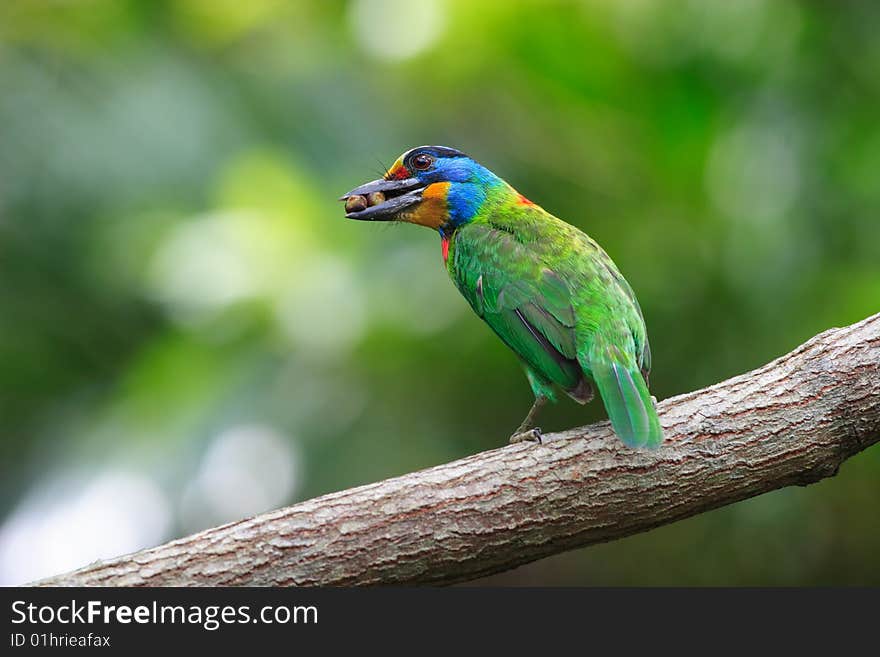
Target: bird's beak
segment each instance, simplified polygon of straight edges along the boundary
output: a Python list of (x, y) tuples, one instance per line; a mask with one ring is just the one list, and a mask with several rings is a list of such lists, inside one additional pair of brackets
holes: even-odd
[[(427, 185), (415, 177), (401, 180), (392, 180), (378, 179), (360, 186), (343, 195), (339, 200), (346, 201), (347, 211), (345, 216), (350, 219), (373, 221), (394, 221), (406, 210), (420, 203), (422, 199), (422, 193)], [(356, 204), (349, 201), (355, 197), (362, 197), (362, 201)], [(362, 209), (357, 210), (358, 205), (363, 205)]]

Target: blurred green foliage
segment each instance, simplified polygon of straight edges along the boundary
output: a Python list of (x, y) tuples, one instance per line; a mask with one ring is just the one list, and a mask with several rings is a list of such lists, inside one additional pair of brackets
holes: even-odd
[[(653, 391), (661, 398), (694, 389), (762, 364), (830, 326), (852, 323), (880, 309), (880, 4), (645, 0), (564, 2), (185, 0), (5, 0), (0, 6), (0, 512), (0, 582), (20, 582), (278, 505), (414, 470), (501, 445), (528, 407), (532, 396), (514, 357), (470, 312), (443, 272), (437, 236), (411, 226), (387, 228), (344, 221), (338, 194), (376, 175), (405, 149), (426, 142), (465, 149), (545, 208), (586, 230), (609, 251), (639, 294), (654, 351)], [(784, 490), (629, 539), (560, 556), (492, 579), (497, 584), (878, 584), (880, 452), (874, 448), (845, 464), (839, 477), (806, 489)], [(564, 402), (546, 415), (547, 430), (600, 419), (603, 410)]]

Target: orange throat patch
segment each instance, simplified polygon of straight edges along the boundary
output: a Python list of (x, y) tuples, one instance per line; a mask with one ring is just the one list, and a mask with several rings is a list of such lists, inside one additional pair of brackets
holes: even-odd
[(424, 189), (422, 195), (422, 201), (412, 211), (407, 213), (402, 217), (403, 221), (428, 227), (436, 230), (448, 220), (447, 194), (450, 186), (448, 182), (432, 183)]

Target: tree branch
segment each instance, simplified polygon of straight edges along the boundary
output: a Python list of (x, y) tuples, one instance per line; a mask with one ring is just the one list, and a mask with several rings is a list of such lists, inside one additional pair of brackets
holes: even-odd
[(880, 440), (880, 313), (851, 326), (822, 333), (790, 353), (758, 369), (702, 390), (665, 400), (657, 406), (668, 441), (656, 451), (634, 451), (623, 447), (606, 422), (547, 436), (545, 444), (507, 446), (419, 472), (309, 500), (284, 509), (212, 529), (153, 548), (38, 582), (43, 585), (302, 585), (447, 584), (485, 576), (570, 549), (624, 537), (785, 486), (809, 484), (836, 473), (842, 461)]

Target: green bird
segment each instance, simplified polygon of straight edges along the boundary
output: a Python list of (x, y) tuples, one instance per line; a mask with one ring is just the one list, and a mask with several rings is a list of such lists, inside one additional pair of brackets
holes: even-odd
[(382, 178), (353, 189), (340, 199), (346, 201), (346, 217), (357, 220), (410, 222), (439, 231), (443, 260), (454, 284), (474, 310), (521, 360), (536, 400), (510, 441), (541, 440), (540, 430), (534, 426), (538, 414), (548, 400), (556, 401), (556, 388), (583, 405), (592, 399), (596, 385), (617, 435), (630, 447), (658, 447), (664, 436), (646, 383), (652, 360), (644, 319), (634, 292), (605, 251), (589, 236), (530, 201), (502, 179), (457, 149), (438, 146), (422, 146), (403, 153)]

